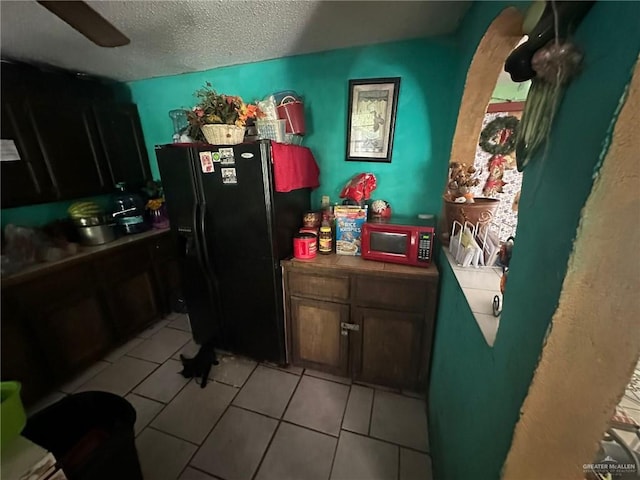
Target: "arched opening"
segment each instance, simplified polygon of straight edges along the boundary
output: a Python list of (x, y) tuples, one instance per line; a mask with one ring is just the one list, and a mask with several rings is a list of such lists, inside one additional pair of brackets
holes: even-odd
[[(476, 50), (467, 73), (463, 95), (460, 106), (451, 151), (450, 164), (463, 165), (476, 173), (461, 178), (466, 186), (452, 194), (450, 187), (457, 184), (451, 181), (454, 174), (452, 169), (445, 192), (445, 206), (442, 238), (447, 243), (454, 217), (463, 222), (459, 214), (462, 210), (450, 202), (463, 192), (465, 196), (493, 198), (482, 203), (492, 202), (491, 211), (480, 213), (480, 218), (491, 221), (487, 225), (494, 233), (493, 238), (503, 242), (514, 235), (517, 222), (517, 205), (522, 176), (515, 168), (515, 153), (497, 157), (478, 144), (482, 129), (492, 130), (493, 126), (510, 119), (518, 123), (529, 86), (514, 83), (503, 70), (504, 62), (513, 49), (523, 40), (522, 31), (523, 15), (511, 6), (500, 13), (487, 29)], [(506, 142), (505, 130), (501, 130), (499, 142)], [(483, 209), (479, 204), (464, 210)]]

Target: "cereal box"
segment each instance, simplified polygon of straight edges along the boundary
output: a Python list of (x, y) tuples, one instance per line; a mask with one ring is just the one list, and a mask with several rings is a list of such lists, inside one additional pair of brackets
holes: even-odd
[(336, 253), (342, 255), (351, 255), (353, 256), (361, 254), (361, 229), (363, 224), (367, 219), (367, 206), (362, 207), (356, 206), (335, 206), (334, 213), (336, 225)]

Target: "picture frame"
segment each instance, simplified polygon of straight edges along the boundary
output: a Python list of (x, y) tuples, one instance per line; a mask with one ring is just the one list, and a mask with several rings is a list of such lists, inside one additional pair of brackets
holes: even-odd
[(400, 86), (400, 77), (361, 79), (349, 80), (347, 144), (346, 161), (391, 162), (398, 98)]

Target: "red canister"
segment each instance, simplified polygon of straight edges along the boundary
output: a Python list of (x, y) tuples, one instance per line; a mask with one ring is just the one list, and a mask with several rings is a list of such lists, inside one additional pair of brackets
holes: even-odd
[(293, 241), (293, 247), (294, 257), (298, 259), (312, 259), (316, 257), (317, 247), (317, 238), (314, 234), (308, 233), (299, 233), (294, 236)]

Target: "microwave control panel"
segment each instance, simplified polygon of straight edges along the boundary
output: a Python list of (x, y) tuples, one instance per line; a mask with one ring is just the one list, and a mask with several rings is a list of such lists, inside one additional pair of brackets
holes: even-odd
[(419, 232), (418, 239), (418, 261), (423, 262), (429, 262), (431, 254), (432, 232)]

